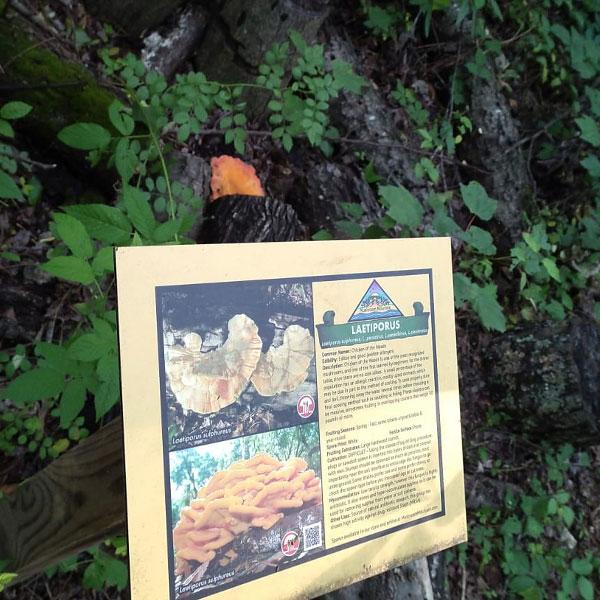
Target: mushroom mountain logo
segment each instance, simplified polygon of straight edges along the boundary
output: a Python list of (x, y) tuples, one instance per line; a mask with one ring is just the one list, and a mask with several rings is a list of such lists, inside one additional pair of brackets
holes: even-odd
[(424, 312), (423, 304), (419, 301), (413, 302), (414, 315), (405, 316), (392, 299), (377, 281), (373, 280), (364, 294), (347, 322), (342, 324), (335, 324), (335, 312), (331, 310), (326, 311), (323, 316), (323, 324), (316, 324), (321, 348), (326, 348), (417, 336), (426, 335), (429, 329), (429, 312)]
[(376, 318), (399, 317), (403, 317), (402, 313), (376, 280), (373, 281), (364, 295), (350, 318), (349, 322)]

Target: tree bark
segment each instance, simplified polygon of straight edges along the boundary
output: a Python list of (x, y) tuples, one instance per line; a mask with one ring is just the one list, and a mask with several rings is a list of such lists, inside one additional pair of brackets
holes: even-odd
[(158, 26), (184, 2), (184, 0), (84, 0), (85, 7), (91, 14), (100, 19), (112, 23), (126, 35), (130, 37), (137, 37), (145, 31)]
[(484, 376), (495, 410), (508, 414), (510, 425), (517, 431), (545, 438), (576, 443), (600, 443), (600, 329), (596, 324), (575, 317), (569, 322), (561, 324), (549, 323), (520, 328), (506, 334), (494, 336), (493, 340), (484, 351)]

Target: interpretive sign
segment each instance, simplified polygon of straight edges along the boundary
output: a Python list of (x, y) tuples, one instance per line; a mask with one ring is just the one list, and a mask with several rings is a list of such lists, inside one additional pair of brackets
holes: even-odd
[(465, 540), (466, 533), (450, 246), (448, 238), (122, 248), (116, 253), (131, 590), (133, 600), (232, 598), (310, 598)]

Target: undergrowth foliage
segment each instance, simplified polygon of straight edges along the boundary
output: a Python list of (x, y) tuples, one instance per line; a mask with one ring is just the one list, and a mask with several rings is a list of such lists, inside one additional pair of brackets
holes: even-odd
[[(335, 230), (316, 232), (313, 239), (430, 236), (451, 236), (455, 253), (455, 307), (471, 309), (486, 330), (503, 332), (515, 322), (545, 317), (562, 320), (576, 307), (579, 294), (597, 283), (600, 258), (600, 94), (595, 83), (600, 73), (600, 19), (593, 0), (551, 0), (499, 3), (494, 0), (412, 0), (402, 3), (361, 2), (365, 30), (384, 42), (420, 28), (427, 38), (438, 15), (444, 12), (469, 29), (473, 40), (463, 61), (457, 64), (450, 83), (450, 97), (444, 114), (432, 115), (408, 82), (395, 82), (388, 100), (403, 113), (417, 135), (421, 153), (413, 172), (425, 191), (417, 197), (405, 187), (382, 180), (365, 153), (363, 178), (375, 190), (383, 216), (370, 223), (361, 204), (349, 201), (342, 205), (348, 216), (335, 224)], [(288, 41), (273, 46), (266, 54), (253, 83), (226, 83), (208, 80), (202, 72), (179, 74), (171, 84), (131, 54), (121, 58), (112, 49), (101, 52), (107, 76), (120, 95), (107, 109), (111, 128), (88, 122), (72, 123), (59, 133), (60, 142), (87, 153), (91, 164), (113, 167), (119, 176), (115, 204), (71, 204), (53, 213), (50, 230), (55, 242), (41, 268), (78, 290), (78, 325), (62, 343), (37, 342), (0, 353), (0, 373), (7, 383), (0, 395), (10, 408), (1, 414), (0, 450), (8, 455), (34, 453), (43, 461), (55, 458), (89, 434), (86, 424), (109, 417), (119, 399), (113, 252), (115, 246), (192, 243), (187, 236), (200, 217), (203, 200), (171, 176), (171, 152), (203, 134), (220, 135), (241, 155), (252, 135), (268, 135), (287, 153), (299, 144), (307, 144), (330, 156), (341, 133), (330, 123), (330, 105), (343, 92), (358, 94), (367, 83), (343, 60), (326, 61), (323, 44), (309, 45), (293, 30)], [(475, 179), (446, 185), (444, 164), (456, 163), (459, 146), (474, 130), (469, 114), (469, 78), (500, 78), (508, 91), (528, 69), (536, 69), (538, 90), (555, 95), (566, 110), (540, 125), (542, 133), (531, 138), (530, 155), (547, 161), (558, 157), (566, 143), (575, 156), (582, 192), (581, 204), (566, 218), (553, 208), (532, 209), (525, 217), (525, 232), (515, 245), (500, 239), (493, 222), (499, 203)], [(510, 584), (504, 596), (489, 590), (487, 596), (544, 600), (548, 581), (560, 590), (556, 598), (593, 598), (592, 577), (600, 572), (599, 557), (570, 552), (544, 535), (547, 528), (573, 528), (581, 524), (564, 485), (567, 469), (576, 464), (586, 469), (584, 456), (565, 446), (541, 454), (547, 468), (522, 498), (507, 497), (503, 509), (478, 511), (472, 535), (481, 569), (496, 559)], [(32, 107), (17, 101), (0, 105), (0, 167), (0, 201), (36, 203), (41, 191), (29, 157), (12, 146), (14, 121), (26, 117)], [(116, 538), (49, 571), (70, 572), (85, 564), (84, 585), (125, 587), (128, 572), (119, 557), (127, 553), (123, 538)], [(527, 61), (511, 61), (509, 51), (494, 32), (506, 22), (529, 34), (515, 37), (516, 56), (527, 56)], [(265, 100), (267, 130), (251, 130), (247, 105), (251, 94)], [(516, 304), (511, 306), (497, 286), (499, 281), (514, 280)], [(11, 573), (0, 574), (0, 588), (11, 580)], [(19, 256), (2, 251), (1, 258), (18, 262)], [(464, 566), (467, 549), (459, 550), (458, 561)], [(501, 257), (497, 246), (510, 248)], [(561, 15), (560, 25), (550, 18)]]

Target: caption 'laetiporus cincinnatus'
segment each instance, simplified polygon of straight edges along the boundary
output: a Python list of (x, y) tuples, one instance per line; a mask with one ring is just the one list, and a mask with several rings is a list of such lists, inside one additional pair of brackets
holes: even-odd
[(314, 340), (309, 331), (297, 325), (291, 325), (284, 332), (282, 344), (277, 347), (271, 346), (266, 354), (261, 352), (262, 342), (258, 334), (258, 327), (247, 315), (237, 314), (228, 321), (228, 338), (222, 346), (209, 352), (202, 352), (202, 337), (196, 333), (188, 333), (183, 339), (183, 344), (165, 345), (166, 371), (172, 391), (183, 408), (202, 414), (213, 413), (235, 402), (251, 380), (259, 395), (272, 396), (279, 393), (292, 391), (305, 381), (314, 352)]
[[(286, 512), (299, 510), (320, 504), (322, 500), (320, 479), (302, 458), (294, 457), (282, 462), (266, 453), (258, 453), (252, 458), (232, 463), (226, 470), (216, 472), (199, 491), (188, 507), (182, 508), (179, 521), (173, 531), (173, 537), (176, 559), (176, 574), (187, 576), (193, 568), (189, 562), (208, 563), (238, 536), (253, 528), (270, 529), (284, 517)], [(222, 554), (219, 564), (223, 567), (238, 556), (232, 548)]]

